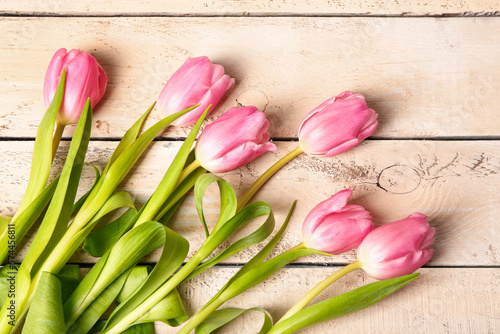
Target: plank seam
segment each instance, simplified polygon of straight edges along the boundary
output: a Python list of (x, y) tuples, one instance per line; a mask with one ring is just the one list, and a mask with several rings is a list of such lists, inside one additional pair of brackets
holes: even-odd
[[(371, 137), (364, 141), (460, 141), (500, 141), (500, 136), (440, 136), (436, 137)], [(0, 142), (15, 141), (34, 141), (35, 137), (0, 137)], [(186, 137), (169, 137), (167, 138), (156, 138), (152, 141), (171, 142), (185, 141)], [(101, 138), (95, 137), (97, 138), (91, 138), (91, 141), (100, 142), (116, 142), (121, 140), (121, 137), (111, 137)], [(275, 142), (294, 142), (298, 141), (298, 138), (292, 137), (281, 137), (279, 138), (270, 138)], [(61, 138), (61, 141), (71, 141), (70, 137)]]
[[(500, 265), (431, 265), (426, 265), (421, 268), (430, 269), (500, 269)], [(342, 267), (350, 263), (292, 263), (285, 266), (285, 268), (319, 268)], [(241, 267), (246, 263), (226, 263), (222, 264), (218, 263), (213, 267), (224, 268), (237, 268)], [(95, 265), (92, 263), (78, 263), (66, 263), (69, 264), (78, 265), (82, 268), (90, 268)], [(148, 265), (152, 266), (156, 264), (156, 262), (144, 262), (137, 265)]]
[(280, 13), (266, 12), (254, 13), (250, 12), (232, 13), (192, 13), (188, 14), (178, 13), (116, 13), (112, 14), (102, 13), (85, 13), (75, 12), (65, 13), (10, 11), (4, 11), (0, 10), (0, 17), (55, 17), (90, 18), (118, 18), (122, 17), (133, 18), (138, 18), (142, 17), (151, 18), (171, 17), (190, 18), (216, 18), (227, 17), (232, 18), (247, 17), (251, 18), (256, 17), (268, 17), (277, 18), (281, 17), (290, 18), (304, 18), (311, 17), (320, 18), (353, 17), (386, 18), (415, 18), (438, 17), (454, 18), (483, 17), (500, 17), (500, 10), (496, 11), (488, 11), (474, 12), (470, 11), (447, 13), (433, 13), (431, 12), (422, 14), (409, 12), (405, 12), (394, 14), (352, 13)]

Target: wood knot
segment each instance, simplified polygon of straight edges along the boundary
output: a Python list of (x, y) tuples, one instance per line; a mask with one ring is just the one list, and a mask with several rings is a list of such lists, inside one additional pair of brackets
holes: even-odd
[(377, 185), (384, 190), (391, 193), (400, 194), (406, 194), (411, 192), (415, 190), (419, 185), (421, 181), (421, 176), (419, 172), (415, 169), (411, 167), (402, 165), (394, 165), (388, 167), (381, 171), (378, 177)]
[(264, 112), (269, 102), (267, 95), (263, 91), (255, 89), (250, 90), (246, 90), (240, 93), (236, 100), (236, 101), (240, 107), (249, 106), (253, 106), (257, 107), (260, 111)]

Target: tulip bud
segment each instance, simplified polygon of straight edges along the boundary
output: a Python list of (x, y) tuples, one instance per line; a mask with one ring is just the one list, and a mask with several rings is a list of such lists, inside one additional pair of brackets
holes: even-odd
[(58, 123), (62, 125), (67, 125), (77, 123), (88, 98), (90, 98), (92, 108), (99, 102), (105, 93), (107, 82), (107, 77), (104, 71), (93, 56), (86, 52), (76, 49), (69, 51), (61, 47), (54, 55), (47, 70), (44, 83), (44, 101), (47, 108), (50, 104), (54, 96), (58, 86), (63, 69), (66, 68), (66, 79), (64, 95), (61, 107), (58, 114)]
[(258, 111), (256, 107), (252, 106), (238, 108), (236, 107), (232, 108), (206, 127), (198, 139), (195, 150), (196, 158), (204, 168), (212, 172), (217, 173), (227, 172), (238, 168), (246, 164), (268, 151), (276, 151), (276, 147), (273, 143), (269, 142), (270, 136), (266, 131), (269, 127), (269, 122), (263, 112)]
[(195, 124), (201, 115), (208, 106), (212, 105), (210, 111), (213, 110), (227, 90), (233, 86), (235, 81), (227, 75), (225, 75), (223, 66), (214, 64), (206, 57), (198, 57), (196, 58), (188, 58), (184, 64), (172, 75), (163, 89), (158, 98), (157, 104), (160, 110), (167, 115), (170, 115), (198, 104), (200, 105), (191, 111), (175, 120), (172, 124), (179, 126), (186, 126)]
[(435, 229), (429, 226), (426, 220), (427, 216), (420, 213), (415, 213), (402, 220), (386, 224), (376, 229), (365, 237), (358, 250), (358, 259), (361, 263), (363, 268), (367, 274), (377, 279), (387, 279), (409, 274), (413, 272), (429, 261), (433, 253), (433, 249), (430, 248), (434, 241)]
[(377, 119), (377, 115), (374, 110), (368, 108), (363, 95), (347, 91), (326, 101), (314, 109), (305, 117), (300, 126), (298, 134), (300, 145), (303, 151), (311, 155), (322, 157), (327, 157), (339, 154), (353, 147), (369, 136), (376, 130), (378, 124)]
[(361, 206), (357, 205), (346, 205), (353, 192), (351, 189), (346, 189), (335, 194), (328, 199), (318, 204), (306, 217), (302, 227), (303, 240), (306, 247), (334, 254), (340, 254), (354, 248), (360, 244), (365, 236), (373, 229), (370, 213)]

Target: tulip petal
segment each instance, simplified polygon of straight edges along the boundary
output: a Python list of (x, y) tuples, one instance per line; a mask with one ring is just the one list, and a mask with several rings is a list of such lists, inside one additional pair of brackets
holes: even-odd
[(106, 76), (103, 70), (94, 58), (89, 53), (74, 49), (68, 52), (66, 49), (59, 49), (55, 54), (50, 63), (46, 73), (44, 84), (44, 99), (46, 106), (50, 103), (54, 97), (55, 91), (61, 75), (62, 69), (66, 67), (67, 76), (63, 102), (58, 115), (58, 122), (63, 125), (73, 124), (77, 122), (88, 98), (90, 97), (92, 108), (98, 103), (104, 94), (106, 88), (107, 80)]
[(316, 229), (322, 221), (324, 217), (332, 213), (340, 211), (347, 203), (350, 198), (352, 197), (353, 190), (349, 188), (341, 191), (331, 196), (326, 200), (321, 202), (312, 209), (306, 217), (302, 226), (302, 231), (304, 239), (309, 239), (313, 234)]
[(211, 124), (207, 126), (199, 138), (195, 149), (196, 157), (203, 167), (213, 172), (218, 173), (225, 172), (236, 169), (240, 167), (268, 151), (276, 151), (276, 146), (268, 141), (270, 137), (266, 132), (269, 127), (269, 123), (265, 116), (265, 114), (259, 111), (253, 106), (238, 108), (232, 108)]
[(363, 269), (370, 275), (378, 279), (394, 277), (410, 273), (414, 271), (428, 261), (432, 255), (433, 251), (430, 247), (434, 241), (435, 229), (428, 225), (425, 215), (418, 213), (410, 216), (404, 219), (381, 226), (370, 233), (362, 242), (358, 250), (358, 258), (363, 265)]
[(184, 64), (172, 75), (163, 89), (158, 99), (158, 105), (162, 112), (168, 115), (191, 106), (200, 105), (189, 113), (177, 119), (173, 124), (179, 126), (186, 126), (195, 124), (199, 117), (208, 106), (212, 105), (211, 111), (213, 110), (227, 90), (234, 84), (234, 80), (224, 74), (224, 68), (220, 65), (215, 65), (206, 57), (199, 57), (195, 58), (188, 58)]
[(378, 124), (376, 120), (377, 115), (372, 109), (368, 109), (364, 96), (360, 94), (356, 94), (352, 92), (344, 92), (337, 96), (326, 101), (312, 111), (305, 117), (300, 126), (298, 135), (301, 148), (307, 153), (313, 155), (320, 157), (329, 157), (343, 152), (355, 146), (361, 141), (371, 135), (375, 130)]

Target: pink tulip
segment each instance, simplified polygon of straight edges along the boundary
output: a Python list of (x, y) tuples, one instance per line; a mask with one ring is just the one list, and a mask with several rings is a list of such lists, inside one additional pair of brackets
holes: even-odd
[(327, 157), (339, 154), (353, 147), (374, 133), (378, 124), (377, 119), (377, 115), (374, 110), (368, 108), (363, 95), (347, 91), (326, 101), (311, 111), (305, 118), (300, 125), (298, 134), (300, 145), (303, 151), (311, 155), (322, 157)]
[(351, 189), (346, 189), (335, 194), (328, 199), (318, 204), (306, 217), (302, 227), (303, 240), (306, 247), (334, 254), (340, 254), (354, 248), (360, 244), (365, 236), (373, 229), (370, 213), (361, 206), (357, 205), (346, 205), (353, 192)]
[(54, 55), (47, 70), (44, 83), (44, 101), (47, 108), (50, 105), (58, 86), (63, 69), (66, 68), (66, 79), (64, 95), (61, 107), (58, 114), (58, 122), (62, 125), (67, 125), (77, 123), (88, 98), (90, 97), (92, 108), (101, 100), (105, 92), (107, 83), (107, 77), (104, 71), (93, 56), (86, 52), (76, 49), (69, 51), (61, 47)]
[(257, 108), (252, 106), (238, 108), (234, 107), (222, 115), (215, 121), (206, 127), (198, 139), (195, 150), (196, 158), (206, 170), (216, 173), (221, 173), (237, 169), (268, 151), (276, 151), (276, 147), (273, 143), (269, 142), (270, 136), (266, 131), (269, 127), (269, 122), (266, 118), (264, 113), (257, 110)]
[(430, 248), (434, 241), (435, 229), (429, 226), (426, 220), (427, 216), (420, 213), (415, 213), (404, 219), (384, 225), (376, 229), (365, 237), (358, 250), (358, 258), (367, 274), (377, 279), (387, 279), (409, 274), (413, 272), (429, 261), (433, 253), (433, 249)]
[(214, 64), (206, 57), (198, 57), (196, 58), (188, 58), (184, 64), (172, 75), (163, 89), (158, 99), (158, 105), (161, 111), (167, 115), (173, 114), (190, 107), (199, 104), (199, 106), (191, 111), (175, 120), (172, 124), (179, 126), (186, 126), (195, 124), (200, 116), (209, 105), (213, 105), (209, 112), (213, 110), (227, 90), (233, 86), (235, 81), (227, 75), (224, 75), (224, 70), (223, 66)]

